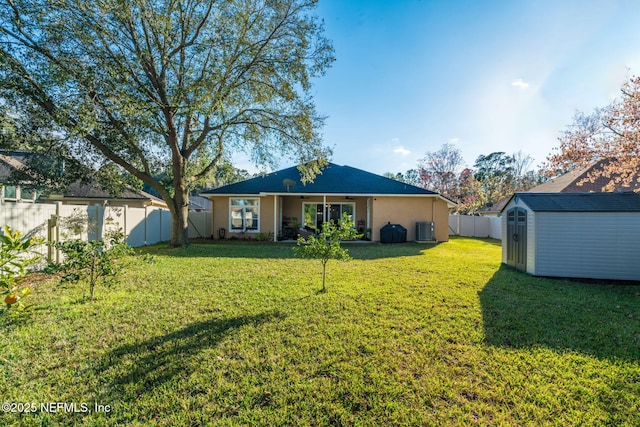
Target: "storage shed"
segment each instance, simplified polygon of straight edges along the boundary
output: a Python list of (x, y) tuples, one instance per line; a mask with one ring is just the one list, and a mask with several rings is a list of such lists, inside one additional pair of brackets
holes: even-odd
[(616, 193), (515, 193), (502, 210), (502, 262), (519, 270), (538, 276), (565, 277), (640, 281), (640, 195), (633, 192)]

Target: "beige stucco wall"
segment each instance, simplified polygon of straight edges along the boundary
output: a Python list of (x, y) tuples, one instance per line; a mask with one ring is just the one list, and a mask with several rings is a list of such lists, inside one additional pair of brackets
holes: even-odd
[[(218, 230), (223, 227), (226, 231), (226, 238), (230, 238), (239, 234), (230, 230), (229, 223), (229, 201), (230, 197), (226, 196), (219, 196), (217, 197), (210, 197), (212, 204), (212, 231), (214, 238), (218, 238), (219, 234)], [(266, 196), (262, 197), (254, 196), (237, 196), (241, 198), (260, 198), (259, 231), (247, 231), (244, 237), (248, 237), (262, 233), (274, 232), (274, 210), (273, 206), (274, 200), (274, 196)]]
[(449, 237), (448, 228), (448, 209), (446, 203), (440, 199), (433, 197), (374, 197), (372, 203), (372, 241), (380, 241), (380, 229), (389, 222), (402, 225), (407, 229), (407, 240), (412, 241), (416, 239), (415, 228), (416, 222), (427, 221), (434, 221), (434, 233), (437, 241), (448, 241)]
[[(355, 197), (349, 201), (342, 197), (326, 197), (327, 203), (342, 203), (351, 202), (355, 203), (355, 223), (363, 221), (366, 228), (367, 214), (367, 199), (371, 199), (371, 223), (372, 241), (380, 241), (380, 229), (388, 222), (400, 224), (407, 228), (407, 241), (415, 240), (415, 223), (421, 221), (435, 221), (435, 236), (437, 241), (445, 241), (449, 240), (448, 225), (448, 210), (445, 202), (437, 198), (413, 197), (393, 197), (382, 196), (378, 197)], [(301, 224), (303, 212), (303, 203), (323, 203), (323, 197), (307, 196), (303, 199), (298, 196), (277, 197), (278, 206), (276, 211), (278, 226), (280, 228), (280, 216), (294, 218)], [(236, 234), (229, 231), (229, 196), (223, 196), (211, 197), (212, 203), (212, 230), (214, 237), (218, 239), (218, 231), (220, 227), (226, 229), (226, 239)], [(260, 232), (272, 232), (279, 233), (280, 229), (274, 230), (274, 196), (260, 197)], [(249, 232), (247, 234), (258, 234)]]

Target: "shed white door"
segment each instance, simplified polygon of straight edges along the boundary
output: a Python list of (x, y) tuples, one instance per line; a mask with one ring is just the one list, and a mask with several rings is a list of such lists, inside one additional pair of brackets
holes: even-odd
[(507, 233), (505, 237), (507, 248), (507, 264), (521, 271), (526, 271), (526, 263), (527, 255), (526, 251), (527, 245), (527, 213), (525, 209), (515, 207), (507, 211)]

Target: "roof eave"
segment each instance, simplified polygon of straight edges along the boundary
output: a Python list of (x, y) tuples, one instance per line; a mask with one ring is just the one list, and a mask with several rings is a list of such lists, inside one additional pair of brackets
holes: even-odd
[(454, 202), (437, 193), (429, 194), (404, 194), (394, 193), (390, 194), (382, 193), (344, 193), (296, 192), (270, 192), (253, 193), (200, 193), (199, 195), (206, 198), (215, 197), (255, 197), (278, 196), (309, 197), (316, 196), (345, 197), (418, 197), (437, 198), (447, 203), (447, 207), (454, 208), (459, 205)]

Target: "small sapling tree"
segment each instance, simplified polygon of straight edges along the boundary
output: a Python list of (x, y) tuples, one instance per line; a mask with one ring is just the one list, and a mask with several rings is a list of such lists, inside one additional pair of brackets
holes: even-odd
[(107, 233), (105, 240), (84, 241), (77, 239), (59, 243), (54, 243), (54, 247), (62, 251), (66, 259), (60, 268), (63, 274), (62, 282), (77, 282), (85, 280), (89, 283), (89, 298), (94, 300), (94, 290), (98, 281), (109, 284), (117, 277), (121, 270), (122, 266), (118, 261), (126, 255), (130, 254), (132, 250), (126, 242), (124, 234), (120, 229)]
[(317, 236), (311, 235), (306, 238), (302, 237), (298, 239), (297, 246), (293, 248), (296, 256), (303, 258), (316, 259), (320, 260), (323, 268), (322, 275), (322, 287), (320, 292), (326, 292), (326, 266), (329, 260), (333, 259), (346, 261), (351, 259), (347, 249), (341, 247), (341, 241), (346, 240), (353, 240), (361, 237), (354, 228), (354, 223), (344, 214), (337, 224), (333, 221), (323, 223), (322, 230)]

